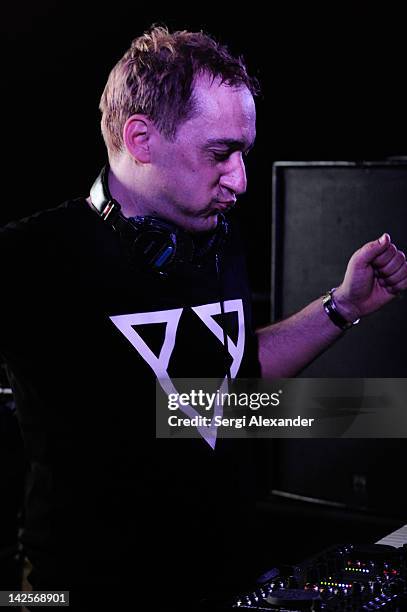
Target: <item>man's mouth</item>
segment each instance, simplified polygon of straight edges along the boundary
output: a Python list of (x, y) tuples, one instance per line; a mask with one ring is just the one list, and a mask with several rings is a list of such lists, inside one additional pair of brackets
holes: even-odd
[(225, 201), (215, 201), (215, 205), (214, 208), (215, 212), (226, 212), (232, 208), (236, 203), (235, 199), (231, 200)]

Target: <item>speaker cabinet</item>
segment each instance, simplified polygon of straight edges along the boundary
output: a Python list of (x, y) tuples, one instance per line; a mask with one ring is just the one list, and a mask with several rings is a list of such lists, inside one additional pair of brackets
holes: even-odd
[[(407, 251), (407, 163), (400, 161), (380, 162), (276, 162), (273, 169), (273, 229), (272, 252), (272, 320), (285, 318), (342, 281), (349, 258), (361, 246), (387, 232), (400, 249)], [(380, 514), (406, 516), (407, 502), (403, 500), (401, 474), (406, 470), (407, 445), (405, 439), (349, 440), (297, 440), (276, 440), (274, 445), (273, 488), (300, 495), (324, 499), (354, 507), (361, 506)], [(376, 313), (365, 318), (299, 375), (306, 377), (366, 377), (389, 378), (407, 376), (407, 329), (406, 296), (402, 295)]]

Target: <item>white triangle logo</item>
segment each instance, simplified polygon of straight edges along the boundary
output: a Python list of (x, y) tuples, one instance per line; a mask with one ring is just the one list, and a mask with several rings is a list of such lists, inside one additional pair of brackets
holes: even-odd
[[(117, 327), (153, 370), (162, 388), (166, 394), (178, 394), (168, 374), (168, 368), (172, 353), (175, 347), (177, 331), (183, 308), (167, 310), (111, 316), (110, 320)], [(243, 305), (241, 299), (224, 301), (224, 313), (238, 312), (238, 337), (236, 345), (227, 334), (226, 338), (227, 349), (232, 358), (231, 373), (232, 379), (236, 376), (242, 360), (245, 343), (245, 330)], [(165, 337), (158, 358), (154, 353), (133, 326), (158, 323), (166, 323)], [(218, 302), (194, 307), (191, 308), (221, 343), (224, 344), (224, 336), (222, 328), (212, 317), (221, 314), (221, 306)], [(211, 424), (210, 426), (197, 428), (204, 440), (213, 448), (216, 446), (217, 428)], [(198, 412), (191, 406), (180, 406), (180, 410), (190, 417), (199, 416)], [(212, 420), (212, 424), (215, 416), (223, 416), (223, 404), (215, 403)], [(225, 375), (219, 392), (227, 393), (227, 378)]]

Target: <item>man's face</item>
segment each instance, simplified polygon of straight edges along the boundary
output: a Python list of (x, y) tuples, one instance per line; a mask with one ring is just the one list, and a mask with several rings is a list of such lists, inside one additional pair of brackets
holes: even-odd
[(243, 157), (253, 145), (255, 137), (255, 107), (253, 98), (247, 87), (233, 88), (221, 83), (217, 78), (213, 83), (207, 75), (197, 78), (194, 93), (197, 103), (197, 112), (194, 117), (182, 124), (178, 129), (175, 141), (169, 141), (157, 132), (152, 150), (151, 177), (153, 181), (154, 203), (155, 213), (168, 219), (187, 230), (194, 232), (213, 230), (217, 224), (217, 216), (219, 212), (227, 212), (235, 202), (238, 195), (245, 191), (247, 183)]

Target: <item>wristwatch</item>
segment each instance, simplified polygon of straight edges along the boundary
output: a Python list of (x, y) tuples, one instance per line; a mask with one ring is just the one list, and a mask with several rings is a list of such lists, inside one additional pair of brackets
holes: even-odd
[(326, 293), (323, 297), (322, 303), (325, 311), (333, 323), (342, 330), (344, 331), (359, 323), (360, 319), (359, 318), (354, 321), (347, 321), (338, 311), (333, 297), (333, 293), (336, 288), (333, 288)]

